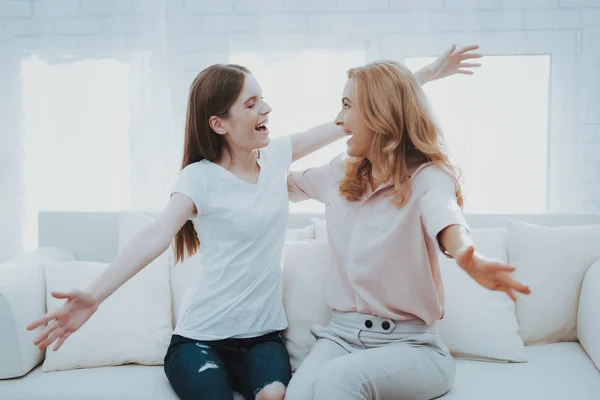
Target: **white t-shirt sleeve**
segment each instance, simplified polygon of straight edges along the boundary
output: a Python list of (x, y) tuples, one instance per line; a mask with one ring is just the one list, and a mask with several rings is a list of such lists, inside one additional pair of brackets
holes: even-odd
[(289, 171), (292, 161), (292, 147), (291, 140), (288, 136), (278, 137), (279, 138), (272, 139), (268, 146), (260, 150), (265, 153), (270, 160), (272, 160), (278, 169), (281, 169), (286, 172)]
[(171, 194), (178, 193), (182, 194), (189, 198), (195, 205), (197, 210), (197, 216), (204, 215), (206, 212), (207, 197), (206, 196), (206, 186), (203, 172), (199, 163), (194, 163), (187, 166), (180, 171), (178, 178), (172, 190)]

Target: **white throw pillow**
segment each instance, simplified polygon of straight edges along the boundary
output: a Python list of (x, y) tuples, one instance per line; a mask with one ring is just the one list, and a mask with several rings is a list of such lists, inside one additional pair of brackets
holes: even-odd
[(287, 230), (285, 238), (285, 241), (297, 241), (310, 240), (314, 239), (314, 235), (315, 231), (313, 223), (306, 226), (299, 228), (292, 228)]
[[(163, 254), (119, 288), (102, 303), (94, 315), (78, 330), (71, 335), (55, 353), (50, 346), (46, 352), (46, 358), (42, 368), (43, 372), (102, 366), (113, 366), (131, 363), (150, 365), (162, 365), (172, 332), (169, 281), (169, 265), (167, 256)], [(53, 291), (65, 292), (75, 288), (83, 289), (105, 270), (108, 264), (82, 261), (48, 263), (44, 265), (46, 280), (46, 298), (48, 311), (52, 312), (64, 304), (64, 300), (54, 298), (49, 293)]]
[[(201, 273), (202, 263), (201, 255), (199, 251), (190, 257), (186, 257), (182, 262), (175, 264), (173, 247), (171, 246), (165, 253), (168, 257), (170, 268), (170, 282), (172, 305), (172, 326), (175, 327), (176, 325), (184, 295), (190, 283), (195, 282), (199, 274)], [(119, 252), (132, 240), (135, 235), (154, 221), (156, 217), (139, 212), (129, 211), (125, 211), (121, 213), (119, 224)]]
[(514, 278), (531, 288), (531, 295), (520, 296), (516, 306), (516, 313), (519, 324), (519, 333), (525, 344), (538, 344), (577, 340), (576, 326), (578, 301), (583, 278), (589, 267), (600, 258), (600, 226), (574, 226), (552, 227), (539, 226), (511, 220), (508, 225), (508, 247), (510, 264), (516, 267)]
[(322, 218), (311, 218), (311, 223), (313, 224), (314, 228), (314, 238), (317, 240), (326, 240), (328, 239), (327, 230), (326, 220)]
[[(457, 265), (454, 259), (450, 259), (440, 254), (439, 259), (445, 294), (445, 315), (437, 324), (439, 333), (445, 343), (455, 357), (478, 360), (524, 362), (528, 360), (522, 340), (519, 336), (514, 303), (504, 292), (491, 291), (481, 286)], [(476, 250), (483, 255), (507, 263), (506, 228), (492, 228), (490, 229), (472, 229), (472, 235)]]
[(284, 335), (286, 342), (286, 347), (290, 356), (292, 371), (295, 371), (315, 343), (315, 339), (310, 332), (310, 328), (315, 324), (325, 325), (330, 321), (331, 313), (326, 304), (325, 291), (325, 278), (330, 265), (328, 243), (322, 240), (305, 241), (287, 242), (284, 249), (283, 284), (283, 301), (289, 325)]

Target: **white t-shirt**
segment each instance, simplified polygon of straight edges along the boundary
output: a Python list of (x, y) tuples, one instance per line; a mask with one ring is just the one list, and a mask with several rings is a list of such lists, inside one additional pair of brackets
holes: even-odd
[(287, 137), (273, 139), (266, 148), (261, 149), (259, 158), (260, 172), (257, 184), (245, 182), (218, 164), (205, 160), (188, 165), (181, 171), (173, 191), (186, 195), (195, 203), (199, 215), (191, 220), (199, 237), (202, 260), (202, 270), (196, 282), (192, 282), (184, 294), (177, 324), (174, 333), (186, 337), (198, 340), (218, 340), (232, 337), (239, 338), (255, 337), (288, 327), (282, 300), (282, 270), (284, 241), (288, 218), (287, 173), (292, 161), (291, 140)]

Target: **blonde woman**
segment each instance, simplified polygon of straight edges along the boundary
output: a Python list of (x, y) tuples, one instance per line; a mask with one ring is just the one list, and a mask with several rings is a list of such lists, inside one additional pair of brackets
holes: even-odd
[(334, 314), (328, 326), (315, 326), (312, 330), (317, 342), (291, 381), (286, 396), (289, 400), (430, 399), (441, 396), (451, 388), (455, 373), (455, 361), (436, 332), (436, 321), (444, 316), (444, 293), (437, 260), (436, 249), (453, 258), (479, 284), (489, 289), (502, 291), (516, 301), (514, 292), (529, 293), (529, 288), (513, 280), (510, 275), (514, 268), (486, 258), (474, 250), (468, 228), (461, 211), (462, 199), (456, 171), (445, 150), (441, 133), (428, 112), (424, 94), (415, 76), (404, 66), (395, 62), (383, 61), (350, 70), (343, 94), (342, 109), (335, 120), (350, 137), (347, 146), (347, 158), (339, 156), (327, 165), (288, 174), (289, 197), (295, 201), (311, 198), (325, 203), (329, 244), (333, 263), (329, 272), (327, 301)]

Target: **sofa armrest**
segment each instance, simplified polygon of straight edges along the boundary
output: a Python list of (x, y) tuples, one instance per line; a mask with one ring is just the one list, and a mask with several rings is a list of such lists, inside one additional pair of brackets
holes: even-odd
[(0, 264), (0, 355), (0, 379), (14, 378), (25, 375), (43, 360), (44, 352), (39, 350), (32, 342), (43, 327), (28, 332), (25, 327), (33, 321), (42, 317), (46, 311), (45, 280), (43, 266), (45, 262), (72, 261), (76, 258), (67, 250), (49, 247), (40, 249)]
[(577, 322), (577, 333), (579, 341), (599, 370), (600, 370), (600, 274), (600, 260), (589, 268), (585, 275), (582, 285), (580, 295)]

